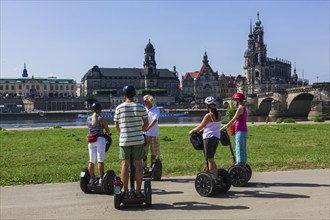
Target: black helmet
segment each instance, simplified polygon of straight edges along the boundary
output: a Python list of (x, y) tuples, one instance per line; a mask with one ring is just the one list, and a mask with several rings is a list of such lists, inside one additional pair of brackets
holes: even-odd
[(134, 86), (130, 85), (126, 85), (123, 89), (123, 94), (128, 97), (132, 97), (136, 95), (136, 90)]
[(94, 103), (93, 103), (91, 108), (92, 108), (93, 111), (99, 110), (100, 112), (102, 108), (100, 103), (96, 102)]

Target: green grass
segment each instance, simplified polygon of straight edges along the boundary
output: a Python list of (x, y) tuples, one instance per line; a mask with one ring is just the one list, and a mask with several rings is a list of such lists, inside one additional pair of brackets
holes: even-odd
[[(4, 130), (0, 131), (0, 186), (8, 185), (78, 181), (80, 169), (87, 166), (88, 158), (87, 139), (86, 134), (88, 129), (69, 129), (58, 128), (54, 129), (8, 131)], [(330, 168), (330, 144), (329, 140), (330, 128), (329, 122), (319, 124), (279, 124), (250, 126), (248, 137), (248, 162), (254, 171), (271, 171), (301, 169)], [(163, 164), (163, 176), (195, 175), (204, 168), (204, 162), (202, 151), (195, 151), (189, 141), (188, 131), (194, 126), (160, 127), (161, 157)], [(118, 158), (118, 134), (112, 127), (114, 144), (106, 154), (105, 168), (114, 170), (118, 175), (120, 170), (120, 162)], [(219, 167), (230, 168), (232, 161), (229, 148), (219, 145), (215, 158)], [(234, 146), (233, 138), (231, 144)]]

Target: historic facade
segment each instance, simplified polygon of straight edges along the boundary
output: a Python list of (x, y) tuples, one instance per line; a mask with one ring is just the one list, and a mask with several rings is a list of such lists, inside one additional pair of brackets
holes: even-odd
[(182, 91), (184, 100), (189, 101), (195, 101), (198, 103), (202, 103), (205, 98), (209, 96), (213, 96), (218, 100), (229, 97), (237, 91), (237, 86), (243, 86), (245, 79), (239, 75), (238, 77), (226, 76), (223, 73), (219, 76), (218, 72), (213, 70), (209, 63), (208, 57), (205, 51), (203, 58), (203, 64), (200, 70), (192, 72), (187, 72), (182, 78)]
[(26, 68), (26, 64), (24, 64), (24, 70), (23, 68), (22, 78), (0, 78), (0, 96), (11, 96), (32, 97), (36, 98), (38, 97), (42, 98), (55, 97), (76, 97), (76, 92), (77, 88), (76, 85), (76, 81), (72, 79), (61, 79), (54, 77), (44, 78), (34, 77), (32, 74), (32, 77), (28, 77), (28, 73)]
[(100, 68), (95, 66), (89, 70), (83, 77), (81, 81), (81, 88), (82, 96), (91, 96), (98, 90), (108, 90), (115, 96), (122, 96), (122, 89), (125, 85), (130, 84), (134, 86), (139, 90), (157, 89), (162, 90), (164, 95), (179, 98), (179, 84), (180, 84), (175, 66), (173, 70), (157, 68), (154, 46), (149, 42), (145, 48), (143, 68)]
[[(252, 32), (252, 25), (250, 20), (250, 32), (248, 36), (248, 47), (244, 54), (244, 58), (245, 62), (244, 67), (244, 73), (247, 82), (246, 93), (247, 94), (267, 93), (274, 90), (290, 88), (297, 85), (298, 80), (298, 76), (295, 69), (293, 74), (291, 77), (291, 62), (284, 59), (275, 59), (267, 57), (267, 48), (264, 42), (264, 35), (263, 26), (261, 26), (261, 21), (259, 18), (259, 13), (258, 11), (256, 21)], [(308, 84), (308, 82), (306, 81), (302, 83)]]

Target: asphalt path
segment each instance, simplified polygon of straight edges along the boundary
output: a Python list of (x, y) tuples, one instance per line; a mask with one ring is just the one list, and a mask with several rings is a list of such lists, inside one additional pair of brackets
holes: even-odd
[(120, 210), (114, 209), (114, 196), (94, 193), (85, 195), (80, 189), (79, 182), (12, 186), (1, 187), (1, 219), (96, 219), (177, 219), (296, 219), (330, 219), (330, 169), (322, 169), (318, 170), (307, 170), (254, 173), (248, 185), (244, 187), (233, 187), (226, 193), (217, 195), (213, 197), (200, 197), (194, 189), (194, 176), (164, 178), (160, 181), (152, 181), (152, 206), (148, 208), (141, 206), (124, 207)]

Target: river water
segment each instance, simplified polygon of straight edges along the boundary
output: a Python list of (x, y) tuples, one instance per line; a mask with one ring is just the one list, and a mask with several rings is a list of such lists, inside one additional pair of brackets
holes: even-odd
[[(61, 119), (51, 120), (43, 118), (36, 120), (13, 120), (7, 121), (1, 117), (0, 122), (0, 128), (13, 128), (18, 127), (16, 128), (33, 127), (50, 127), (59, 126), (63, 127), (68, 126), (82, 126), (86, 125), (86, 119), (64, 119), (66, 120)], [(197, 124), (201, 122), (203, 116), (184, 116), (180, 117), (159, 117), (159, 124)], [(265, 116), (248, 116), (248, 122), (265, 122), (267, 117)], [(107, 119), (110, 126), (114, 125), (113, 119)], [(297, 120), (302, 121), (306, 121), (308, 118), (294, 118)], [(269, 122), (276, 120), (269, 119)]]

